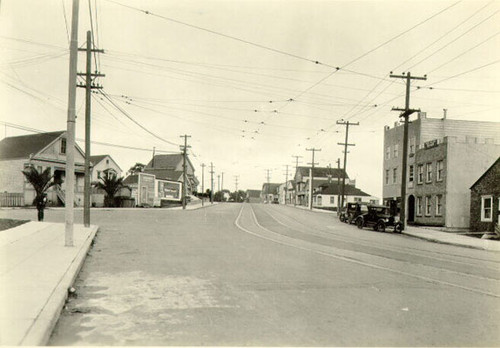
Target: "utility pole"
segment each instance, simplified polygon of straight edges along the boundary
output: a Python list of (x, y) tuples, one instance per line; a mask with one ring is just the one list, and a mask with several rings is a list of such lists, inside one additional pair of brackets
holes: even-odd
[[(296, 181), (296, 183), (294, 193), (294, 206), (296, 206), (297, 196), (297, 192), (299, 188)], [(295, 172), (297, 175), (298, 166), (299, 162), (299, 158), (302, 158), (302, 156), (291, 156), (294, 157), (296, 160), (296, 167), (295, 165), (296, 172)]]
[(220, 186), (220, 175), (221, 174), (217, 175), (218, 181), (218, 192), (220, 192), (221, 191)]
[(210, 200), (211, 204), (213, 204), (213, 187), (214, 183), (213, 178), (214, 171), (213, 170), (213, 165), (212, 161), (210, 165), (211, 167), (211, 172), (210, 170), (211, 178), (211, 183)]
[(224, 188), (224, 172), (221, 172), (221, 191), (222, 191), (224, 190), (223, 186)]
[(312, 162), (307, 164), (311, 164), (310, 184), (309, 193), (309, 209), (312, 210), (313, 202), (313, 197), (314, 177), (314, 168), (315, 164), (319, 164), (314, 162), (314, 156), (316, 151), (320, 152), (322, 150), (320, 149), (312, 148), (310, 149), (306, 149), (306, 151), (312, 151)]
[(153, 147), (152, 158), (152, 168), (154, 168), (155, 154), (155, 147)]
[(404, 109), (392, 107), (392, 111), (401, 111), (400, 117), (404, 118), (403, 152), (402, 165), (402, 171), (401, 200), (400, 217), (400, 221), (403, 225), (403, 230), (406, 225), (406, 188), (407, 166), (408, 144), (408, 131), (409, 117), (411, 114), (421, 110), (414, 109), (410, 109), (410, 90), (411, 80), (426, 80), (428, 76), (421, 77), (411, 76), (410, 71), (406, 74), (398, 75), (393, 75), (391, 71), (390, 78), (401, 78), (406, 80), (406, 88), (405, 107)]
[(341, 208), (345, 207), (344, 206), (345, 194), (345, 180), (346, 176), (347, 160), (348, 146), (355, 146), (355, 144), (349, 144), (348, 141), (349, 126), (351, 125), (355, 125), (355, 126), (359, 125), (359, 122), (355, 122), (357, 123), (346, 121), (348, 122), (341, 121), (337, 121), (336, 124), (344, 125), (346, 126), (346, 130), (345, 143), (338, 143), (338, 145), (343, 145), (344, 147), (344, 163), (342, 176), (341, 199)]
[(340, 185), (340, 175), (339, 177), (340, 171), (340, 158), (338, 158), (337, 161), (337, 170), (338, 168), (337, 177), (337, 188), (338, 192), (337, 201), (337, 215), (341, 214), (340, 213), (340, 189), (339, 191)]
[(65, 206), (65, 246), (70, 247), (74, 246), (73, 240), (74, 230), (74, 209), (73, 205), (74, 199), (75, 173), (74, 155), (75, 149), (75, 127), (76, 111), (75, 106), (76, 98), (77, 66), (78, 44), (78, 22), (79, 0), (73, 0), (72, 7), (72, 22), (70, 48), (69, 77), (68, 94), (67, 128), (66, 139), (66, 169), (65, 167), (66, 179)]
[(184, 146), (180, 146), (183, 152), (183, 182), (182, 203), (182, 208), (186, 210), (186, 206), (187, 186), (187, 169), (186, 162), (187, 152), (187, 148), (191, 148), (187, 144), (187, 138), (192, 137), (189, 135), (182, 135), (181, 138), (184, 138)]
[(238, 191), (238, 183), (239, 175), (235, 175), (234, 177), (235, 181), (235, 190), (237, 194)]
[(92, 89), (100, 89), (103, 87), (93, 83), (93, 78), (106, 76), (97, 72), (91, 74), (92, 66), (92, 53), (104, 53), (104, 50), (92, 49), (92, 36), (91, 31), (87, 31), (87, 41), (85, 49), (77, 49), (80, 51), (86, 51), (86, 72), (76, 74), (79, 76), (85, 76), (85, 84), (78, 84), (77, 87), (85, 88), (86, 92), (85, 119), (85, 166), (84, 189), (84, 209), (83, 213), (84, 223), (85, 228), (90, 226), (90, 214), (91, 184), (90, 175), (91, 177), (90, 164), (91, 148), (90, 144), (91, 140), (91, 95)]
[(288, 189), (287, 191), (288, 179), (288, 169), (289, 165), (286, 165), (286, 172), (285, 176), (286, 174), (285, 187), (285, 196), (284, 203), (286, 206), (287, 202), (287, 195)]
[[(270, 178), (270, 172), (269, 174), (270, 170), (269, 169), (265, 170), (267, 171), (267, 177), (266, 175), (267, 180), (266, 195), (266, 201), (268, 201), (269, 197)], [(268, 203), (270, 203), (269, 201)]]
[(201, 196), (202, 202), (202, 206), (204, 206), (204, 194), (205, 196), (204, 187), (204, 169), (206, 165), (203, 163), (201, 164), (202, 170), (202, 198)]

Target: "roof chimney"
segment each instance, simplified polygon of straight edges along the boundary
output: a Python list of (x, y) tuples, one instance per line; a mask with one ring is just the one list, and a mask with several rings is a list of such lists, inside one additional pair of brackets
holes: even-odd
[(447, 116), (447, 109), (443, 109), (443, 120), (446, 120)]

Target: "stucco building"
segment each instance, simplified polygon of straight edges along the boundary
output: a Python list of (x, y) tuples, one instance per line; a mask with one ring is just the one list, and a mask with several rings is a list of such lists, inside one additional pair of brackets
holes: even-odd
[[(449, 228), (468, 228), (470, 213), (470, 187), (474, 182), (500, 155), (500, 123), (453, 120), (444, 118), (427, 118), (425, 113), (420, 113), (409, 125), (407, 172), (407, 179), (406, 215), (408, 223), (426, 225), (445, 226)], [(385, 127), (384, 134), (383, 197), (385, 203), (392, 199), (401, 202), (401, 191), (403, 139), (403, 124), (395, 124), (395, 128)]]

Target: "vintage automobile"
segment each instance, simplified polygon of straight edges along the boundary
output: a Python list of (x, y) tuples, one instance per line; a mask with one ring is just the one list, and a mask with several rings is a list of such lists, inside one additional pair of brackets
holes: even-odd
[(391, 208), (386, 206), (380, 205), (368, 205), (368, 212), (365, 213), (358, 216), (355, 221), (358, 228), (361, 229), (365, 227), (371, 227), (375, 230), (381, 232), (385, 232), (387, 227), (393, 227), (395, 233), (401, 233), (403, 228), (403, 224), (399, 220), (399, 218), (391, 213)]
[(347, 203), (347, 205), (344, 210), (340, 213), (339, 218), (341, 222), (349, 223), (350, 224), (355, 222), (357, 217), (362, 214), (368, 212), (367, 203), (359, 202), (355, 202), (353, 203)]

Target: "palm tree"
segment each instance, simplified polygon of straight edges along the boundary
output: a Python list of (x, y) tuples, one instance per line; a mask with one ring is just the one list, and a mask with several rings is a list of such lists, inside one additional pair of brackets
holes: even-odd
[(38, 212), (38, 220), (43, 222), (43, 212), (45, 205), (45, 195), (48, 189), (54, 185), (53, 176), (51, 173), (51, 168), (47, 167), (44, 171), (40, 172), (32, 166), (25, 168), (22, 172), (27, 180), (33, 187), (36, 193), (35, 198), (33, 204), (37, 206)]
[(106, 195), (104, 201), (104, 205), (107, 207), (114, 207), (114, 198), (116, 194), (122, 188), (126, 186), (123, 183), (124, 178), (122, 177), (119, 178), (114, 175), (104, 175), (100, 177), (100, 182), (95, 183), (95, 187), (99, 188), (105, 191)]

